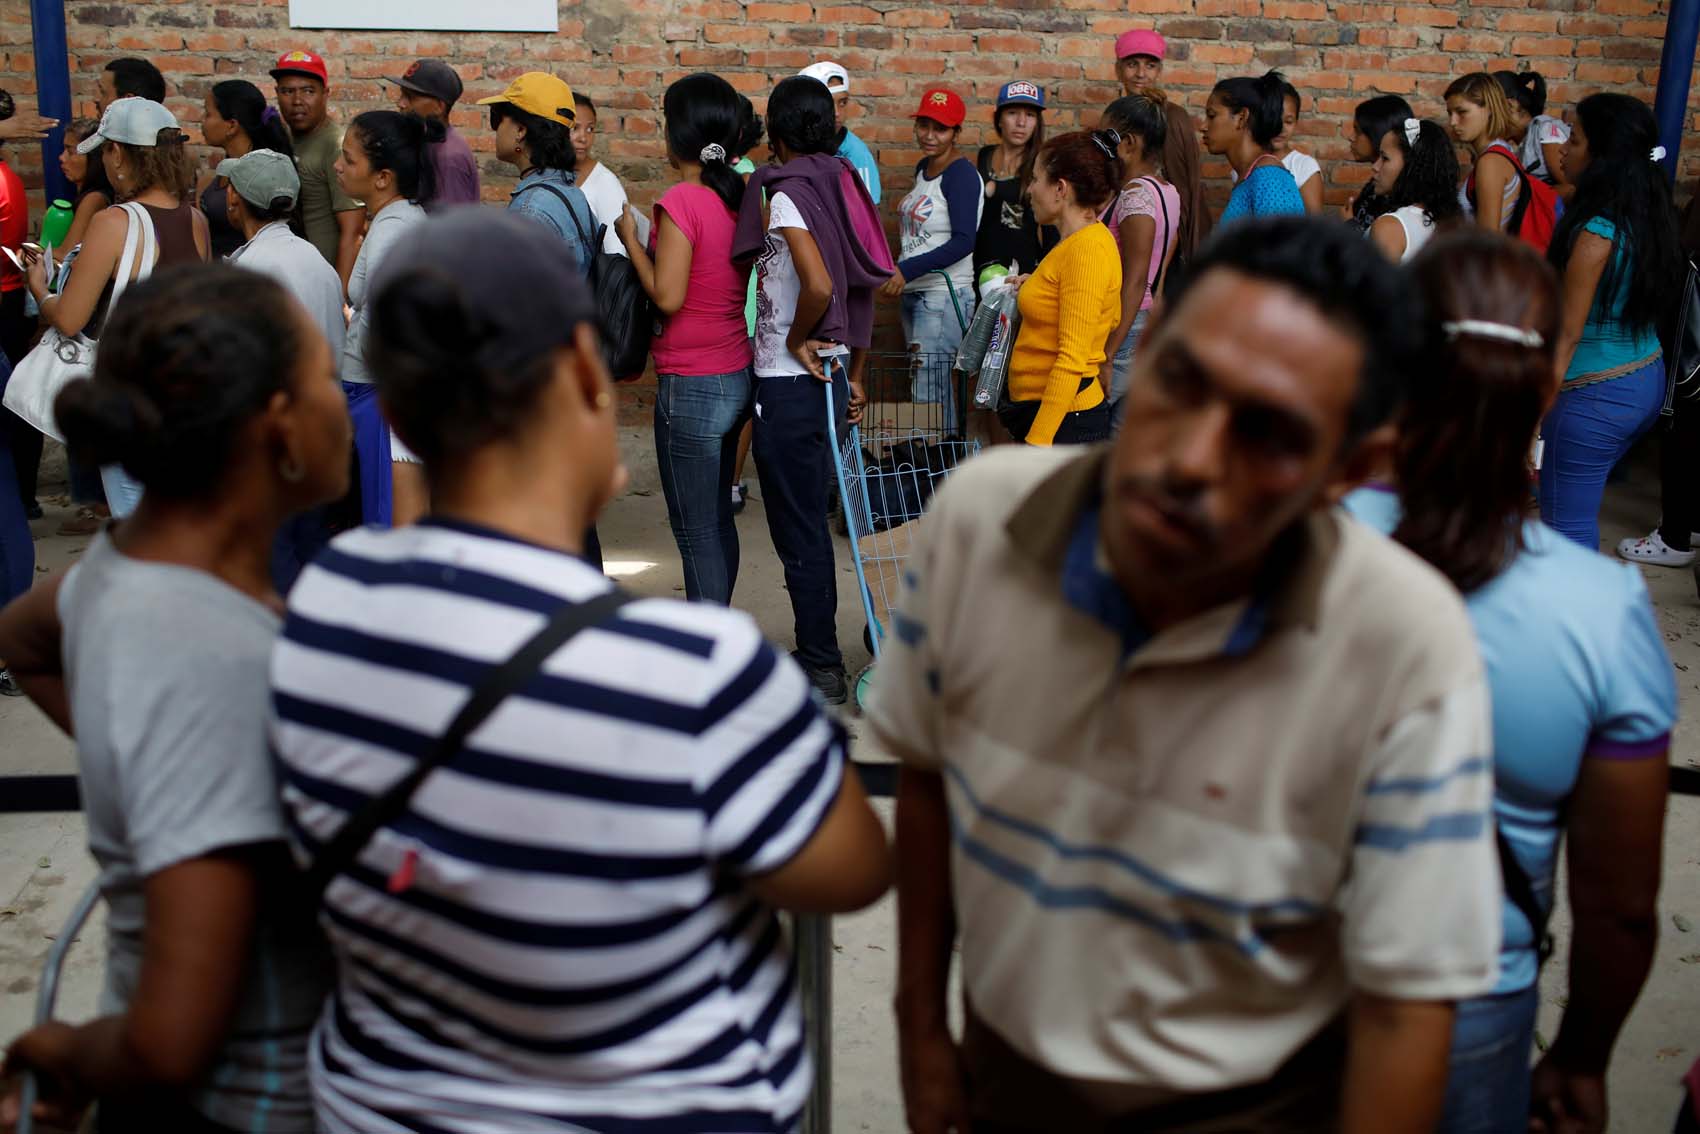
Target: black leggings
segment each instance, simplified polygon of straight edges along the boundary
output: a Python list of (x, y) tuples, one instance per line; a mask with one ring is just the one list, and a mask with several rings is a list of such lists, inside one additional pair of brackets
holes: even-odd
[[(0, 410), (0, 428), (4, 428), (14, 464), (19, 495), (26, 506), (35, 503), (39, 468), (44, 445), (44, 435), (8, 410)], [(14, 367), (21, 362), (29, 349), (33, 328), (25, 313), (25, 290), (21, 288), (0, 294), (0, 348)]]
[(1659, 531), (1667, 545), (1679, 551), (1690, 548), (1691, 533), (1700, 531), (1700, 401), (1679, 397), (1673, 403), (1674, 415), (1667, 421), (1660, 440), (1661, 456), (1661, 491), (1663, 516)]

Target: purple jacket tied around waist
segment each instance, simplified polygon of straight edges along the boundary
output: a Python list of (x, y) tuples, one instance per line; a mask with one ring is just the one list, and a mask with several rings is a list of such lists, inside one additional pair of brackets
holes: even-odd
[(834, 155), (800, 155), (781, 166), (759, 168), (750, 177), (735, 231), (732, 252), (735, 262), (751, 261), (762, 249), (765, 237), (763, 214), (764, 194), (784, 193), (798, 209), (818, 247), (835, 288), (826, 311), (808, 336), (866, 349), (871, 343), (875, 290), (889, 279), (895, 268), (877, 211), (866, 187), (847, 160)]

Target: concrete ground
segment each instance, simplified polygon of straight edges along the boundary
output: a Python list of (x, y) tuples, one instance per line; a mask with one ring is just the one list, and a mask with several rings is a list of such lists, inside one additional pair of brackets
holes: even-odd
[[(1661, 939), (1655, 969), (1618, 1046), (1611, 1077), (1612, 1130), (1640, 1133), (1668, 1130), (1681, 1095), (1679, 1078), (1700, 1051), (1700, 873), (1700, 798), (1673, 798), (1668, 815)], [(895, 965), (894, 908), (890, 897), (866, 912), (834, 922), (833, 1117), (838, 1131), (896, 1132), (904, 1129), (889, 1005)], [(0, 815), (0, 1038), (8, 1041), (31, 1020), (41, 962), (74, 902), (93, 876), (80, 815)], [(629, 492), (611, 506), (600, 527), (612, 572), (640, 594), (682, 594), (676, 550), (669, 532), (648, 430), (630, 430), (622, 438), (633, 475)], [(1673, 761), (1700, 769), (1700, 604), (1690, 572), (1645, 569), (1680, 682), (1684, 714), (1673, 748)], [(737, 600), (782, 647), (790, 643), (790, 615), (780, 569), (766, 533), (758, 485), (739, 523), (744, 553)], [(74, 748), (25, 701), (0, 698), (0, 775), (74, 771)], [(1659, 513), (1656, 483), (1644, 462), (1609, 493), (1602, 528), (1608, 541), (1649, 530)], [(72, 950), (58, 1007), (61, 1018), (84, 1019), (94, 1010), (99, 984), (103, 930), (97, 917)], [(840, 637), (852, 675), (869, 660), (862, 643), (863, 620), (846, 544), (840, 539)], [(63, 500), (43, 500), (49, 515), (35, 525), (40, 572), (62, 571), (88, 542), (51, 535), (66, 513)], [(1542, 1033), (1550, 1037), (1564, 999), (1569, 918), (1562, 906), (1553, 921), (1560, 947), (1543, 980)], [(859, 757), (881, 758), (861, 739)]]

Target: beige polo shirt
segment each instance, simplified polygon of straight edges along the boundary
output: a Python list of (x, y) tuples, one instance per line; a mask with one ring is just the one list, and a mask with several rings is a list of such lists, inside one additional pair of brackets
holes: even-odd
[(1452, 999), (1492, 989), (1500, 934), (1500, 885), (1492, 830), (1489, 709), (1482, 668), (1462, 601), (1442, 577), (1403, 549), (1335, 511), (1318, 513), (1287, 541), (1286, 565), (1255, 595), (1145, 636), (1108, 575), (1095, 521), (1105, 450), (1008, 448), (981, 455), (952, 474), (920, 525), (867, 716), (879, 740), (911, 765), (943, 774), (954, 834), (952, 868), (965, 991), (977, 1015), (1013, 1048), (1055, 1074), (1129, 1088), (1129, 1099), (1261, 1082), (1341, 1012), (1353, 987), (1394, 998)]

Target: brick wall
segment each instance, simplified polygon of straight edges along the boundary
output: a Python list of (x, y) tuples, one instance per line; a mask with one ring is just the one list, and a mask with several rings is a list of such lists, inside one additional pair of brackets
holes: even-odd
[[(173, 85), (171, 104), (187, 126), (199, 122), (206, 87), (226, 77), (247, 77), (269, 90), (267, 68), (280, 51), (305, 44), (328, 56), (339, 115), (389, 103), (379, 79), (426, 55), (450, 59), (466, 82), (468, 104), (525, 70), (549, 69), (595, 97), (601, 110), (599, 152), (641, 205), (653, 200), (668, 181), (659, 132), (659, 104), (667, 82), (695, 70), (716, 70), (761, 105), (772, 82), (821, 57), (837, 59), (853, 73), (855, 129), (878, 152), (887, 189), (887, 215), (911, 182), (915, 152), (906, 115), (925, 86), (939, 82), (960, 92), (972, 107), (964, 145), (991, 139), (990, 106), (999, 85), (1017, 75), (1045, 85), (1052, 103), (1047, 125), (1052, 131), (1090, 123), (1115, 93), (1111, 38), (1126, 28), (1156, 26), (1171, 42), (1164, 85), (1197, 113), (1217, 77), (1280, 67), (1307, 97), (1297, 142), (1322, 161), (1329, 200), (1344, 200), (1367, 178), (1367, 168), (1349, 164), (1341, 129), (1356, 102), (1374, 93), (1404, 93), (1424, 116), (1443, 117), (1439, 96), (1452, 77), (1475, 69), (1530, 66), (1548, 77), (1555, 114), (1597, 88), (1619, 89), (1652, 101), (1667, 0), (1461, 0), (1441, 3), (1314, 0), (985, 0), (945, 3), (682, 0), (561, 0), (557, 35), (291, 31), (284, 0), (67, 0), (74, 93), (84, 113), (92, 112), (98, 71), (109, 58), (132, 53), (154, 59)], [(25, 97), (34, 91), (28, 0), (0, 0), (0, 86)], [(485, 157), (486, 194), (500, 201), (510, 182), (510, 169), (495, 162), (484, 116), (467, 106), (455, 118)], [(24, 146), (11, 156), (29, 184), (39, 184), (39, 151)], [(1700, 172), (1700, 141), (1684, 147), (1682, 193)], [(1207, 163), (1217, 206), (1226, 195), (1226, 165)]]

